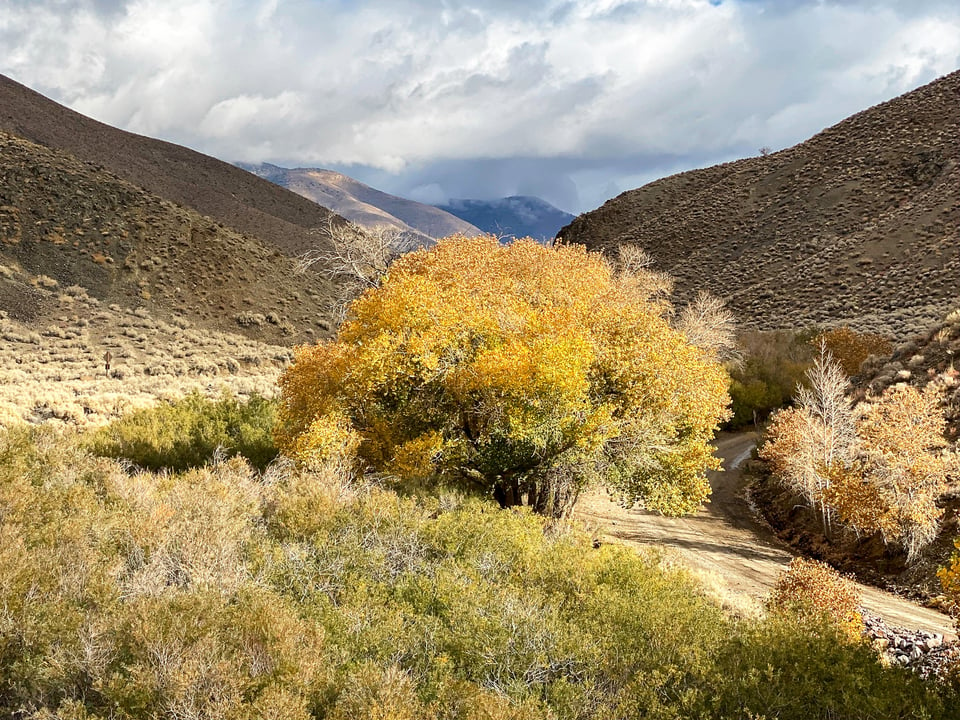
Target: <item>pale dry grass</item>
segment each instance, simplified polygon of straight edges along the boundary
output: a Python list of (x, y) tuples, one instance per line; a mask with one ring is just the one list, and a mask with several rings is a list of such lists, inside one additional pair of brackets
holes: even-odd
[[(288, 348), (256, 342), (242, 336), (195, 328), (183, 318), (168, 322), (154, 318), (143, 308), (128, 310), (114, 305), (106, 308), (79, 288), (71, 287), (61, 291), (49, 290), (48, 298), (55, 301), (55, 311), (39, 323), (24, 324), (0, 311), (0, 428), (19, 423), (59, 422), (81, 426), (95, 426), (107, 423), (129, 410), (149, 406), (161, 400), (174, 400), (194, 391), (214, 398), (226, 388), (241, 398), (256, 393), (268, 398), (276, 394), (276, 378), (293, 357)], [(110, 354), (109, 373), (104, 356)]]

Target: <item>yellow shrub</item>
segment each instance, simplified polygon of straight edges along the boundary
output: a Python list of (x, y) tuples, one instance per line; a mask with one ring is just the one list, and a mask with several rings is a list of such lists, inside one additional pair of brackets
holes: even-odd
[(826, 620), (837, 627), (844, 636), (855, 642), (861, 639), (864, 627), (860, 607), (861, 603), (860, 594), (855, 585), (824, 563), (798, 557), (793, 559), (785, 572), (779, 577), (768, 601), (768, 607), (772, 612), (795, 615), (802, 620), (819, 621)]
[(943, 587), (944, 591), (953, 602), (957, 608), (960, 608), (960, 537), (955, 542), (957, 551), (951, 558), (947, 565), (938, 571), (938, 576)]

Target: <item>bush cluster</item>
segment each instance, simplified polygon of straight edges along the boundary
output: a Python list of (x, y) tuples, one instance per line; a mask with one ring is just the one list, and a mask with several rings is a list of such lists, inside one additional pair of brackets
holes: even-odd
[(739, 362), (728, 367), (731, 378), (730, 392), (732, 416), (727, 425), (728, 429), (734, 430), (756, 423), (762, 423), (775, 410), (792, 403), (798, 387), (806, 383), (805, 374), (813, 361), (814, 350), (810, 341), (817, 332), (811, 329), (803, 332), (777, 331), (742, 333), (739, 338), (742, 356)]
[(239, 454), (257, 468), (262, 470), (278, 455), (272, 436), (276, 415), (276, 403), (255, 394), (246, 400), (240, 400), (225, 390), (218, 400), (209, 400), (196, 391), (175, 402), (167, 402), (132, 412), (93, 433), (88, 442), (89, 450), (100, 456), (127, 460), (144, 469), (157, 470), (165, 469), (177, 471), (200, 467), (211, 461), (217, 452), (228, 458)]
[(860, 594), (853, 582), (843, 577), (829, 566), (819, 561), (796, 557), (790, 563), (787, 570), (780, 576), (768, 601), (768, 607), (775, 613), (784, 613), (792, 615), (802, 622), (816, 622), (825, 621), (837, 628), (851, 641), (860, 641), (864, 630)]
[(789, 616), (736, 622), (725, 617), (682, 572), (661, 570), (656, 560), (607, 544), (594, 550), (589, 537), (561, 522), (457, 495), (403, 497), (379, 487), (350, 480), (328, 468), (309, 473), (278, 463), (260, 475), (238, 457), (181, 473), (132, 472), (122, 463), (90, 455), (50, 430), (18, 430), (0, 435), (0, 716), (73, 719), (174, 717), (211, 718), (571, 719), (670, 718), (948, 718), (950, 697), (901, 670), (883, 668), (865, 645), (843, 642), (827, 623), (815, 633)]

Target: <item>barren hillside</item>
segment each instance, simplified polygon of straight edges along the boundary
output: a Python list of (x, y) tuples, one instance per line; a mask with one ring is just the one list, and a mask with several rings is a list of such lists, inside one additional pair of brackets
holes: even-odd
[(177, 145), (123, 131), (93, 120), (62, 106), (0, 74), (0, 129), (51, 149), (60, 150), (110, 171), (119, 177), (160, 197), (192, 209), (242, 233), (254, 236), (288, 254), (296, 254), (309, 248), (311, 241), (306, 232), (313, 228), (324, 228), (334, 216), (330, 211), (300, 196), (230, 164)]
[(46, 322), (48, 300), (38, 289), (81, 287), (97, 301), (129, 308), (143, 307), (161, 319), (182, 318), (201, 328), (242, 333), (254, 339), (289, 345), (328, 333), (331, 287), (315, 273), (295, 274), (293, 261), (270, 243), (236, 232), (211, 219), (134, 186), (107, 171), (53, 149), (42, 147), (0, 131), (0, 264), (11, 271), (0, 275), (0, 308), (12, 318), (32, 325)]
[(728, 298), (743, 325), (764, 329), (847, 323), (859, 329), (905, 336), (935, 321), (957, 303), (960, 275), (960, 72), (955, 72), (914, 91), (860, 113), (791, 148), (776, 153), (675, 175), (627, 192), (573, 221), (559, 233), (560, 239), (614, 252), (621, 242), (641, 244), (662, 268), (675, 275), (681, 300), (703, 287)]
[(481, 234), (481, 230), (468, 222), (439, 208), (409, 200), (383, 192), (335, 171), (317, 168), (304, 168), (288, 169), (264, 163), (259, 165), (239, 165), (260, 177), (267, 179), (317, 203), (364, 227), (387, 225), (422, 236), (426, 242), (459, 233), (469, 236)]

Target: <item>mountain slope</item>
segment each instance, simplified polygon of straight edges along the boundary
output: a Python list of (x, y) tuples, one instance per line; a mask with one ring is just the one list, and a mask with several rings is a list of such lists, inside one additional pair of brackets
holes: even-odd
[(288, 169), (265, 163), (258, 165), (238, 164), (243, 168), (313, 201), (362, 226), (369, 227), (384, 225), (421, 234), (431, 239), (438, 239), (458, 233), (470, 236), (482, 234), (477, 227), (441, 209), (385, 193), (335, 171), (315, 168)]
[(218, 222), (133, 185), (107, 171), (62, 152), (32, 143), (0, 131), (0, 262), (7, 270), (0, 274), (0, 308), (12, 318), (39, 327), (58, 320), (58, 294), (48, 297), (38, 289), (79, 287), (99, 302), (130, 308), (142, 307), (161, 319), (183, 318), (195, 325), (213, 330), (239, 332), (255, 339), (288, 344), (328, 333), (332, 287), (316, 273), (293, 273), (294, 261), (272, 244), (225, 227)]
[(562, 227), (571, 222), (576, 216), (559, 209), (539, 198), (528, 196), (513, 196), (491, 201), (464, 199), (452, 199), (447, 203), (438, 207), (475, 225), (485, 232), (516, 237), (532, 237), (539, 240), (552, 239)]
[(119, 130), (72, 111), (0, 74), (0, 129), (40, 145), (67, 152), (77, 158), (103, 167), (129, 183), (147, 190), (157, 196), (195, 210), (242, 233), (255, 236), (289, 254), (297, 254), (316, 244), (318, 235), (308, 238), (308, 230), (326, 227), (336, 216), (328, 210), (294, 193), (252, 175), (230, 164), (177, 145)]
[(960, 287), (960, 142), (960, 72), (955, 72), (923, 87), (858, 114), (785, 151), (672, 176), (624, 193), (561, 229), (559, 239), (613, 252), (620, 243), (638, 243), (650, 253), (659, 267), (676, 276), (678, 295), (684, 300), (703, 287), (727, 298), (743, 324), (763, 329), (802, 326), (814, 323), (848, 323), (859, 329), (904, 335), (935, 320), (951, 307)]
[(924, 388), (932, 384), (941, 400), (947, 422), (947, 437), (955, 441), (960, 440), (960, 369), (957, 365), (960, 354), (960, 300), (954, 310), (924, 332), (916, 334), (897, 346), (890, 357), (871, 357), (862, 365), (860, 374), (854, 378), (854, 391), (856, 400), (864, 399), (868, 395), (877, 396), (894, 384), (907, 383), (918, 388)]

